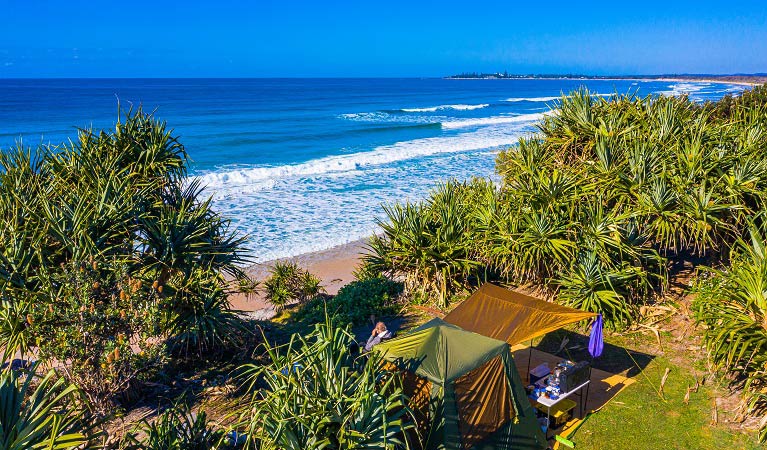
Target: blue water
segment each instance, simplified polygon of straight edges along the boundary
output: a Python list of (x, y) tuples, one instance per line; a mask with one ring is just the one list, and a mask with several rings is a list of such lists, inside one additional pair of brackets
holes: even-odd
[(141, 104), (169, 124), (181, 138), (192, 159), (190, 176), (202, 179), (218, 210), (250, 237), (248, 243), (258, 261), (327, 248), (367, 236), (376, 231), (375, 218), (381, 216), (381, 203), (421, 199), (436, 182), (453, 177), (492, 176), (496, 151), (515, 143), (520, 136), (533, 131), (533, 125), (559, 95), (585, 85), (595, 94), (627, 93), (676, 95), (686, 93), (696, 100), (716, 99), (729, 92), (738, 93), (742, 86), (704, 83), (644, 82), (625, 80), (456, 80), (434, 79), (208, 79), (110, 80), (83, 79), (79, 80), (0, 80), (0, 148), (7, 148), (22, 138), (25, 145), (61, 142), (74, 137), (78, 127), (110, 128), (116, 120), (118, 100), (123, 108)]

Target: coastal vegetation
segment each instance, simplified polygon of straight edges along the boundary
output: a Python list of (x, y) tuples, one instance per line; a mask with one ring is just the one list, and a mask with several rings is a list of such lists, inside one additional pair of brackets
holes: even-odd
[(169, 408), (152, 421), (145, 419), (141, 422), (135, 431), (126, 435), (119, 448), (129, 450), (203, 450), (233, 448), (232, 442), (225, 435), (224, 430), (209, 422), (207, 415), (204, 411), (199, 411), (195, 414), (183, 403)]
[(305, 336), (295, 333), (283, 349), (266, 344), (268, 363), (244, 366), (244, 375), (251, 397), (241, 412), (242, 425), (247, 432), (246, 448), (301, 450), (316, 448), (338, 449), (409, 448), (407, 431), (414, 428), (398, 372), (385, 370), (377, 353), (366, 355), (363, 359), (349, 350), (354, 338), (347, 327), (337, 326), (329, 317), (324, 322), (317, 324), (312, 332)]
[(403, 280), (408, 290), (418, 297), (427, 296), (445, 309), (453, 298), (487, 280), (534, 289), (564, 304), (603, 314), (607, 326), (622, 330), (642, 320), (642, 310), (664, 301), (667, 291), (682, 269), (706, 264), (700, 290), (697, 318), (705, 328), (704, 342), (718, 368), (735, 372), (735, 385), (746, 387), (751, 412), (762, 413), (765, 406), (763, 360), (767, 352), (763, 317), (767, 277), (764, 268), (764, 214), (767, 203), (767, 87), (761, 86), (718, 102), (699, 104), (685, 97), (615, 95), (610, 98), (596, 98), (583, 89), (564, 96), (537, 126), (538, 132), (499, 154), (496, 164), (499, 184), (483, 180), (451, 181), (437, 187), (425, 201), (386, 206), (381, 235), (370, 238), (370, 254), (365, 257), (366, 270)]
[(266, 300), (273, 304), (279, 311), (289, 304), (302, 304), (315, 298), (323, 292), (320, 279), (311, 273), (303, 269), (293, 262), (276, 262), (270, 270), (270, 275), (263, 283)]
[(80, 393), (76, 385), (67, 383), (64, 379), (57, 377), (53, 370), (37, 380), (30, 376), (24, 377), (19, 371), (3, 370), (0, 374), (0, 448), (7, 450), (27, 450), (33, 448), (77, 448), (87, 444), (92, 436), (92, 429), (87, 423), (86, 412), (78, 407)]
[(356, 280), (344, 286), (333, 296), (319, 296), (308, 302), (294, 313), (291, 318), (295, 323), (311, 324), (324, 322), (326, 314), (332, 317), (336, 326), (359, 325), (370, 322), (370, 316), (384, 316), (396, 313), (402, 306), (401, 298), (404, 288), (402, 283), (378, 276), (378, 277)]
[[(0, 445), (7, 449), (48, 448), (195, 449), (228, 448), (391, 448), (406, 443), (405, 431), (411, 428), (398, 374), (386, 372), (375, 360), (363, 366), (348, 350), (354, 338), (344, 325), (389, 309), (402, 290), (398, 283), (377, 277), (345, 287), (327, 306), (319, 278), (291, 263), (278, 263), (262, 286), (267, 298), (280, 306), (309, 304), (312, 323), (321, 322), (309, 335), (295, 335), (285, 347), (267, 342), (256, 364), (249, 364), (254, 327), (231, 309), (228, 297), (235, 289), (251, 293), (259, 286), (240, 269), (249, 260), (241, 248), (245, 238), (230, 230), (228, 221), (214, 212), (200, 185), (186, 177), (187, 153), (166, 125), (140, 109), (122, 114), (113, 131), (79, 130), (76, 140), (59, 146), (17, 147), (0, 152), (0, 365)], [(211, 363), (226, 352), (240, 355), (229, 368), (245, 374), (240, 384), (247, 394), (226, 426), (210, 421), (204, 409), (190, 409), (182, 399), (116, 436), (107, 427), (113, 419), (179, 368)], [(226, 430), (247, 430), (246, 442)], [(329, 305), (339, 324), (324, 312)]]
[[(62, 432), (73, 440), (69, 427), (86, 422), (82, 417), (104, 418), (120, 405), (130, 403), (145, 381), (158, 374), (171, 358), (183, 359), (215, 354), (241, 341), (246, 331), (228, 303), (229, 282), (224, 277), (242, 278), (241, 263), (248, 261), (240, 248), (244, 238), (230, 230), (228, 221), (215, 214), (198, 183), (186, 181), (187, 156), (184, 148), (165, 125), (139, 109), (125, 113), (112, 132), (79, 129), (77, 139), (57, 147), (45, 146), (33, 149), (20, 146), (0, 152), (0, 347), (5, 365), (2, 376), (5, 387), (18, 384), (14, 370), (25, 370), (29, 360), (37, 360), (35, 367), (55, 368), (55, 375), (47, 375), (31, 395), (28, 383), (17, 389), (33, 401), (40, 396), (51, 397), (49, 406), (44, 400), (37, 412), (48, 411), (37, 432), (49, 442)], [(60, 383), (77, 386), (78, 401), (60, 405), (72, 395), (72, 388), (60, 388)], [(70, 412), (57, 419), (58, 410), (83, 413), (70, 421)], [(34, 369), (26, 380), (36, 380)]]
[[(584, 89), (568, 95), (538, 125), (538, 132), (497, 155), (497, 180), (446, 181), (421, 202), (385, 205), (380, 234), (372, 237), (355, 281), (328, 296), (319, 278), (291, 262), (276, 263), (260, 286), (240, 269), (249, 260), (242, 247), (245, 238), (230, 230), (228, 221), (216, 214), (200, 185), (186, 178), (187, 152), (166, 125), (138, 109), (122, 115), (113, 131), (80, 130), (76, 140), (58, 147), (16, 148), (0, 152), (0, 353), (0, 447), (7, 448), (289, 449), (418, 448), (418, 437), (398, 371), (388, 371), (377, 355), (355, 355), (352, 326), (366, 324), (372, 315), (396, 314), (408, 303), (432, 303), (443, 309), (485, 281), (526, 287), (559, 302), (604, 315), (607, 327), (624, 332), (641, 323), (648, 308), (669, 301), (666, 294), (681, 283), (692, 286), (692, 309), (713, 367), (731, 387), (744, 390), (745, 411), (767, 417), (767, 293), (767, 86), (713, 103), (698, 104), (686, 98), (618, 96), (597, 99)], [(207, 364), (228, 351), (238, 356), (225, 364), (227, 375), (236, 374), (226, 414), (213, 420), (206, 409), (180, 400), (115, 437), (104, 425), (176, 366)], [(289, 310), (290, 325), (281, 331), (264, 322), (260, 331), (230, 307), (229, 294), (236, 290), (252, 292), (257, 288), (279, 309)], [(680, 417), (665, 423), (671, 437), (678, 426), (701, 426), (709, 397), (688, 398), (696, 377), (686, 373), (668, 383), (667, 397), (690, 408)], [(635, 392), (636, 403), (673, 414), (667, 398), (650, 383)], [(623, 414), (597, 419), (588, 431), (599, 437), (644, 413), (625, 408)], [(759, 438), (767, 441), (766, 418)], [(672, 362), (654, 361), (653, 370)], [(622, 436), (609, 444), (632, 441)]]
[(704, 337), (711, 359), (716, 366), (729, 371), (733, 376), (732, 383), (743, 389), (745, 396), (744, 400), (751, 410), (764, 415), (761, 425), (760, 440), (767, 441), (767, 370), (767, 273), (767, 234), (764, 223), (751, 228), (749, 235), (738, 240), (731, 251), (729, 264), (719, 268), (705, 268), (695, 287), (696, 297), (694, 304), (699, 322), (704, 326)]

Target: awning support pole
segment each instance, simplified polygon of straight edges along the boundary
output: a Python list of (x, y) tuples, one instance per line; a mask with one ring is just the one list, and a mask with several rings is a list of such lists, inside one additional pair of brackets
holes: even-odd
[(530, 382), (531, 360), (533, 341), (533, 339), (531, 339), (529, 349), (528, 361), (527, 372), (527, 380), (528, 384)]

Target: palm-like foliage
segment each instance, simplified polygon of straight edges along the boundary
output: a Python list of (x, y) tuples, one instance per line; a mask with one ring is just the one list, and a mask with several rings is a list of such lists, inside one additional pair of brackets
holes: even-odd
[(5, 367), (0, 372), (0, 448), (7, 450), (52, 449), (69, 449), (82, 448), (88, 445), (94, 437), (85, 423), (84, 413), (77, 403), (78, 390), (76, 386), (66, 383), (64, 379), (57, 377), (54, 372), (50, 372), (40, 379), (36, 378), (34, 373), (25, 374)]
[(160, 274), (160, 283), (164, 283), (169, 277), (180, 273), (187, 277), (200, 266), (204, 267), (213, 272), (224, 271), (234, 276), (241, 276), (242, 272), (236, 264), (243, 260), (242, 249), (243, 238), (229, 232), (227, 223), (210, 209), (210, 199), (200, 200), (204, 191), (197, 180), (182, 188), (175, 186), (162, 196), (161, 203), (152, 214), (143, 215), (140, 219), (142, 244), (146, 250), (139, 261), (141, 269), (147, 272)]
[(160, 300), (163, 329), (169, 337), (170, 350), (178, 354), (187, 355), (196, 353), (199, 357), (204, 353), (215, 353), (216, 349), (237, 342), (239, 336), (248, 331), (235, 312), (229, 308), (227, 292), (224, 288), (224, 280), (213, 277), (206, 271), (197, 269), (187, 277), (179, 276), (169, 280), (165, 290), (169, 297)]
[[(480, 278), (478, 274), (512, 284), (529, 284), (560, 296), (560, 300), (604, 315), (607, 322), (620, 327), (633, 321), (641, 304), (662, 293), (667, 284), (666, 260), (698, 256), (727, 259), (727, 247), (743, 234), (747, 219), (766, 207), (767, 167), (763, 162), (767, 157), (767, 103), (760, 87), (738, 99), (727, 99), (721, 104), (699, 105), (684, 97), (637, 97), (630, 95), (596, 98), (584, 89), (562, 97), (558, 106), (538, 124), (539, 134), (521, 139), (518, 145), (498, 154), (496, 170), (503, 179), (499, 187), (488, 187), (488, 183), (450, 183), (436, 189), (426, 203), (386, 206), (387, 220), (382, 223), (383, 236), (372, 238), (368, 268), (405, 278), (409, 290), (431, 292), (441, 304), (449, 294)], [(435, 230), (452, 230), (450, 239), (437, 240)], [(458, 201), (444, 202), (446, 190)]]
[(300, 267), (294, 262), (277, 262), (270, 270), (270, 276), (264, 282), (265, 298), (277, 308), (281, 309), (292, 303), (297, 303), (302, 304), (314, 299), (325, 292), (320, 279), (316, 276), (308, 271)]
[(154, 420), (144, 419), (137, 431), (128, 434), (126, 440), (130, 442), (120, 448), (143, 450), (209, 450), (219, 448), (227, 448), (224, 442), (224, 432), (210, 423), (204, 410), (194, 413), (184, 404), (167, 409)]
[(189, 354), (217, 348), (232, 335), (226, 331), (237, 324), (226, 299), (227, 284), (222, 274), (242, 276), (239, 265), (246, 260), (241, 250), (243, 238), (230, 231), (228, 222), (214, 213), (199, 184), (186, 182), (186, 151), (164, 124), (139, 110), (125, 113), (112, 132), (80, 130), (76, 140), (57, 147), (42, 147), (33, 151), (22, 146), (0, 152), (0, 313), (0, 345), (7, 354), (34, 351), (38, 358), (65, 363), (63, 374), (79, 381), (95, 402), (98, 397), (110, 397), (130, 384), (130, 379), (154, 362), (133, 353), (161, 354), (162, 345), (154, 345), (168, 339)]
[[(767, 233), (764, 227), (753, 226), (750, 241), (738, 240), (732, 253), (732, 263), (728, 268), (719, 270), (709, 269), (707, 275), (697, 286), (698, 295), (695, 303), (698, 321), (705, 325), (705, 344), (713, 361), (718, 367), (740, 374), (752, 410), (767, 414)], [(767, 438), (767, 429), (762, 429), (761, 439)]]
[(471, 256), (472, 244), (467, 238), (467, 223), (470, 219), (470, 204), (466, 196), (474, 193), (468, 184), (449, 182), (438, 187), (426, 203), (384, 206), (388, 221), (379, 222), (384, 235), (371, 238), (370, 245), (372, 252), (364, 257), (366, 264), (374, 270), (392, 275), (404, 274), (407, 287), (410, 291), (436, 295), (439, 304), (445, 306), (451, 294), (467, 284), (470, 278), (477, 275), (479, 264)]
[(380, 356), (372, 355), (366, 362), (356, 361), (348, 350), (353, 338), (347, 329), (335, 327), (329, 318), (325, 322), (317, 325), (314, 331), (305, 337), (295, 334), (285, 348), (266, 347), (269, 362), (262, 366), (248, 365), (243, 368), (247, 384), (253, 391), (252, 400), (242, 411), (242, 424), (248, 431), (247, 448), (294, 450), (317, 449), (382, 449), (410, 447), (406, 434), (413, 426), (397, 373), (382, 370)]
[(557, 281), (559, 288), (559, 299), (566, 304), (580, 309), (602, 313), (608, 319), (608, 323), (615, 325), (622, 325), (630, 322), (636, 307), (636, 303), (632, 297), (631, 287), (641, 286), (646, 283), (646, 275), (639, 268), (628, 265), (618, 268), (605, 267), (599, 260), (595, 251), (579, 255), (572, 269)]

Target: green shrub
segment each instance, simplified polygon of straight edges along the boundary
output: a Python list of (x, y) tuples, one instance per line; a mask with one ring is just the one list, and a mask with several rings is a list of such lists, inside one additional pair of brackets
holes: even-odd
[(395, 313), (398, 308), (397, 301), (403, 291), (403, 284), (382, 277), (354, 281), (342, 287), (336, 296), (328, 298), (316, 298), (305, 305), (292, 316), (294, 321), (307, 324), (323, 322), (326, 312), (333, 317), (336, 324), (340, 326), (348, 324), (358, 325), (367, 322), (371, 315), (381, 316)]
[(296, 262), (277, 262), (270, 270), (270, 277), (265, 280), (263, 284), (265, 291), (266, 300), (271, 303), (280, 310), (290, 304), (295, 303), (303, 304), (324, 292), (320, 279), (314, 275), (298, 266)]
[(123, 113), (112, 131), (79, 130), (76, 139), (57, 147), (42, 146), (34, 150), (20, 146), (0, 151), (0, 344), (6, 359), (17, 352), (34, 355), (44, 363), (65, 365), (62, 375), (82, 388), (96, 408), (107, 408), (138, 384), (134, 382), (159, 366), (168, 342), (174, 342), (183, 357), (219, 349), (231, 334), (227, 332), (236, 322), (225, 293), (229, 285), (223, 274), (241, 278), (240, 264), (247, 261), (242, 252), (243, 238), (230, 230), (228, 221), (215, 214), (199, 183), (186, 180), (187, 152), (166, 125), (140, 110)]
[(764, 226), (752, 228), (750, 241), (738, 240), (732, 253), (731, 266), (720, 270), (707, 269), (698, 280), (694, 289), (697, 295), (693, 305), (698, 323), (704, 324), (704, 343), (715, 368), (737, 374), (729, 379), (737, 387), (743, 388), (748, 408), (751, 412), (762, 414), (760, 441), (767, 441), (767, 363), (767, 231)]
[[(63, 265), (47, 280), (55, 294), (54, 301), (47, 301), (30, 305), (27, 310), (24, 330), (20, 331), (33, 342), (37, 357), (43, 361), (66, 361), (71, 375), (95, 408), (104, 411), (108, 410), (113, 399), (127, 390), (137, 377), (137, 371), (147, 375), (162, 362), (164, 348), (149, 340), (161, 328), (160, 299), (157, 291), (147, 284), (130, 278), (125, 264), (115, 265), (94, 259), (92, 263), (74, 261)], [(0, 322), (0, 337), (12, 338), (14, 327), (6, 329), (4, 325), (12, 322), (7, 320)]]
[(739, 96), (735, 96), (728, 94), (718, 101), (714, 102), (707, 102), (706, 107), (710, 114), (712, 120), (716, 120), (730, 118), (736, 115), (739, 108), (748, 108), (759, 107), (767, 104), (767, 84), (763, 85), (757, 86), (745, 91)]
[(292, 450), (323, 449), (380, 449), (409, 448), (406, 433), (415, 426), (402, 389), (400, 373), (383, 370), (381, 355), (374, 352), (364, 364), (359, 364), (348, 350), (354, 340), (348, 328), (338, 327), (329, 319), (314, 328), (308, 335), (294, 334), (288, 344), (277, 349), (266, 343), (267, 363), (262, 365), (246, 365), (242, 367), (246, 386), (251, 392), (251, 399), (241, 408), (239, 428), (247, 430), (246, 449)]
[(86, 416), (82, 408), (77, 387), (67, 383), (52, 371), (40, 379), (33, 373), (21, 373), (8, 367), (0, 370), (0, 448), (5, 450), (52, 449), (73, 449), (86, 447), (96, 436), (86, 424)]
[(128, 434), (124, 440), (129, 443), (122, 448), (149, 450), (204, 450), (228, 448), (224, 442), (224, 432), (210, 423), (204, 411), (192, 412), (186, 405), (180, 404), (166, 410), (154, 420), (144, 419), (137, 430)]

